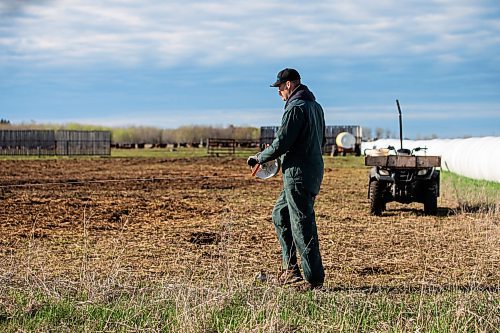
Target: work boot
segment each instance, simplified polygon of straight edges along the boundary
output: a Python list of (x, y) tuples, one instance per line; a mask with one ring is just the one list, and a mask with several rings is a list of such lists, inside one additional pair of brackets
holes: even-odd
[(298, 269), (285, 269), (287, 270), (283, 270), (278, 278), (278, 282), (282, 285), (287, 285), (297, 283), (303, 281), (303, 277)]

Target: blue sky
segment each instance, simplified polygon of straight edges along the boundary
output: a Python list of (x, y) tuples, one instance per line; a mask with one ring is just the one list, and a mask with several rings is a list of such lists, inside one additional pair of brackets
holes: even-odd
[(0, 117), (16, 122), (59, 123), (76, 122), (111, 126), (146, 125), (169, 128), (192, 124), (222, 126), (231, 124), (256, 126), (279, 125), (283, 106), (275, 88), (268, 87), (283, 67), (295, 67), (324, 108), (327, 125), (355, 124), (374, 129), (378, 127), (397, 132), (398, 121), (395, 100), (400, 99), (406, 136), (413, 138), (433, 135), (449, 137), (500, 135), (500, 2), (477, 0), (440, 0), (398, 1), (394, 0), (312, 1), (232, 0), (211, 1), (51, 0), (0, 1)]

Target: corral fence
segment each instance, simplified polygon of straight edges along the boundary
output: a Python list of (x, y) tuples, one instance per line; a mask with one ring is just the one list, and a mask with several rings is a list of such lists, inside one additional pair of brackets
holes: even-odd
[[(356, 154), (360, 153), (361, 149), (362, 131), (361, 126), (355, 125), (330, 125), (325, 127), (326, 144), (323, 148), (323, 154), (330, 154), (336, 151), (337, 147), (336, 143), (336, 139), (339, 134), (343, 132), (347, 132), (353, 135), (356, 139), (356, 144), (354, 150)], [(279, 126), (265, 126), (260, 128), (260, 147), (262, 148), (269, 144), (271, 144), (275, 138), (276, 134), (279, 129)]]
[(252, 140), (233, 139), (225, 138), (207, 138), (207, 154), (212, 156), (229, 155), (233, 155), (237, 153), (245, 153), (243, 152), (254, 153), (259, 150), (259, 142)]
[(42, 156), (59, 155), (63, 156), (80, 155), (89, 155), (108, 156), (111, 152), (111, 131), (95, 131), (49, 130), (0, 130), (0, 155), (27, 155)]
[(266, 126), (260, 128), (260, 148), (263, 149), (266, 145), (270, 145), (273, 141), (275, 138), (276, 134), (279, 129), (279, 126)]
[(56, 141), (56, 147), (57, 155), (110, 155), (111, 151), (110, 149), (111, 145), (111, 131), (68, 131), (64, 130), (62, 131), (56, 131), (55, 135)]

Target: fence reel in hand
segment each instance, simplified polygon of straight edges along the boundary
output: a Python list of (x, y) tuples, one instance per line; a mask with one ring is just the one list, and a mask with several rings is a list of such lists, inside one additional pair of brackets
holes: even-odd
[[(281, 163), (279, 158), (274, 160), (266, 162), (267, 163), (259, 164), (255, 165), (252, 170), (252, 176), (254, 176), (261, 179), (267, 179), (272, 177), (276, 175), (280, 171)], [(257, 157), (262, 153), (257, 153), (256, 156)]]

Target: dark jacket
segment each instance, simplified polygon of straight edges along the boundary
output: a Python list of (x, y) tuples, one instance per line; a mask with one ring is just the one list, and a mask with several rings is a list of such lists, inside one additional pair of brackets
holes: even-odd
[(300, 186), (315, 195), (319, 192), (324, 170), (322, 154), (322, 148), (325, 144), (325, 128), (324, 113), (322, 107), (316, 102), (313, 93), (304, 85), (300, 85), (294, 91), (286, 103), (281, 125), (272, 144), (263, 151), (259, 157), (259, 162), (262, 163), (281, 157), (284, 186)]

